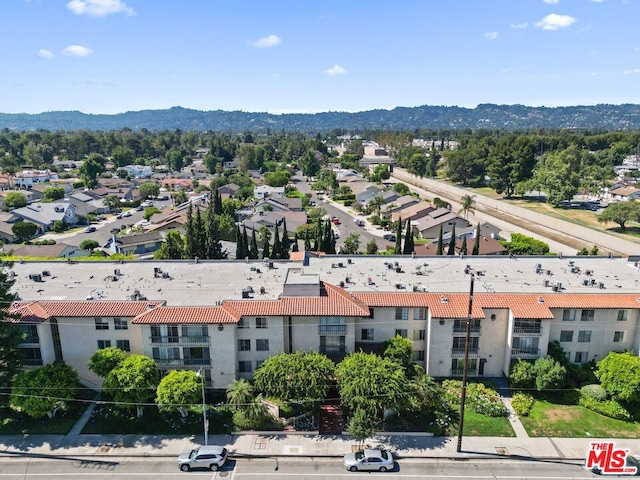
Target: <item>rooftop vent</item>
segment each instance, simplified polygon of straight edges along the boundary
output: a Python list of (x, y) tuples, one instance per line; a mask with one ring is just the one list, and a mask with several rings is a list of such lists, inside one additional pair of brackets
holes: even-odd
[(441, 295), (440, 299), (441, 303), (446, 304), (448, 303), (448, 299), (446, 295)]

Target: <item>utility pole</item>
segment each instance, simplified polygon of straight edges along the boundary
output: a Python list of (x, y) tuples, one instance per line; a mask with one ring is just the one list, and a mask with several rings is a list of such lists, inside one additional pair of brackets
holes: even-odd
[(466, 324), (466, 332), (464, 356), (463, 374), (459, 422), (457, 448), (457, 453), (461, 452), (463, 432), (465, 405), (468, 374), (469, 354), (469, 349), (471, 329), (474, 283), (474, 273), (471, 273), (470, 290), (468, 308), (468, 314)]

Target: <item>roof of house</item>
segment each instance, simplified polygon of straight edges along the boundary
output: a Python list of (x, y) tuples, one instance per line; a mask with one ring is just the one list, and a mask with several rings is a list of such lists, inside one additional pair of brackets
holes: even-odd
[(14, 304), (9, 313), (21, 315), (23, 322), (41, 322), (53, 317), (136, 317), (148, 309), (164, 304), (164, 301), (110, 301), (93, 300), (89, 301), (48, 301), (18, 302)]
[(73, 247), (64, 243), (57, 243), (53, 245), (20, 245), (11, 249), (14, 256), (37, 257), (48, 257), (55, 258), (62, 257), (67, 249)]
[[(157, 231), (151, 231), (149, 232), (141, 233), (137, 233), (129, 235), (125, 235), (117, 236), (115, 238), (116, 243), (122, 246), (127, 246), (151, 243), (162, 242), (164, 238), (161, 232)], [(113, 242), (113, 236), (111, 240)]]
[(227, 309), (221, 306), (212, 306), (208, 307), (204, 306), (197, 307), (167, 306), (159, 306), (152, 309), (148, 309), (132, 320), (132, 324), (188, 324), (192, 323), (203, 324), (214, 324), (237, 323), (239, 318), (229, 313)]
[(640, 189), (637, 188), (633, 186), (622, 186), (620, 187), (619, 187), (609, 191), (610, 194), (615, 195), (626, 197), (635, 194), (640, 193)]
[(33, 222), (44, 225), (48, 225), (54, 221), (64, 219), (66, 212), (70, 209), (74, 209), (74, 206), (69, 203), (63, 202), (51, 202), (49, 203), (34, 203), (25, 207), (19, 208), (12, 210), (14, 214)]
[(401, 218), (401, 219), (406, 220), (406, 219), (417, 220), (424, 217), (430, 213), (435, 211), (436, 207), (433, 206), (427, 202), (421, 200), (418, 204), (410, 205), (405, 208), (393, 211), (391, 215), (391, 220), (396, 221)]

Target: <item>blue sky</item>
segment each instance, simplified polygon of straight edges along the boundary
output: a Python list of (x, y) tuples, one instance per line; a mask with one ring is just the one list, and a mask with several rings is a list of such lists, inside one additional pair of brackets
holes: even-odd
[(640, 0), (328, 0), (2, 0), (0, 7), (0, 112), (8, 113), (77, 110), (88, 113), (109, 113), (180, 106), (202, 110), (236, 110), (278, 113), (336, 111), (358, 111), (399, 106), (438, 105), (473, 107), (480, 103), (549, 106), (640, 103)]

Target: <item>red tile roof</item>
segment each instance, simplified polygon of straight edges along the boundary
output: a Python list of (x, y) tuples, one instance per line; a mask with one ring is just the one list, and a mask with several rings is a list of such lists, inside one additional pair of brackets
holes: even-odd
[(206, 324), (237, 323), (238, 319), (229, 313), (226, 309), (221, 306), (207, 307), (178, 307), (160, 306), (149, 310), (142, 313), (132, 320), (131, 324), (171, 324), (175, 323), (182, 324)]
[(22, 321), (44, 321), (53, 317), (105, 317), (109, 316), (120, 317), (135, 317), (149, 308), (149, 305), (156, 307), (164, 304), (164, 301), (94, 301), (39, 301), (28, 303), (22, 303), (14, 305), (10, 312), (22, 315)]

